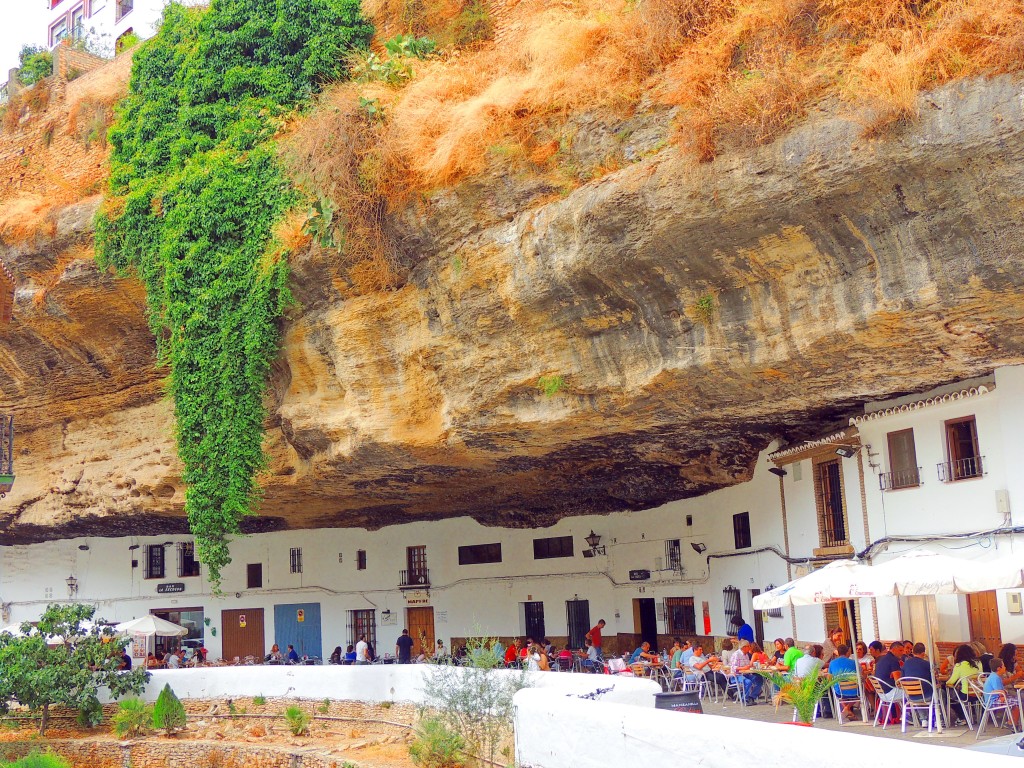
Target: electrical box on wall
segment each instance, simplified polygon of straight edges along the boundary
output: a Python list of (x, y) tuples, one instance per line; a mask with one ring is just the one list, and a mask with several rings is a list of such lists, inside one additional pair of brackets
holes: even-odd
[(996, 508), (997, 512), (1005, 517), (1008, 517), (1010, 513), (1010, 503), (1009, 494), (1006, 489), (999, 489), (995, 491)]
[(1007, 611), (1011, 614), (1019, 614), (1024, 613), (1024, 608), (1022, 608), (1022, 600), (1021, 593), (1017, 592), (1011, 592), (1006, 594), (1007, 600)]

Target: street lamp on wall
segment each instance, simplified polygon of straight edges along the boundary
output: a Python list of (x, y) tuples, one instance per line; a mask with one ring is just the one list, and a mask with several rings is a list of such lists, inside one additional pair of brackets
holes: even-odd
[(66, 583), (68, 588), (69, 597), (75, 597), (78, 592), (78, 582), (77, 578), (73, 575), (68, 575), (70, 576), (66, 579)]
[(583, 556), (589, 558), (598, 555), (606, 555), (606, 547), (600, 545), (601, 537), (592, 530), (585, 540), (589, 548), (589, 549), (583, 551)]

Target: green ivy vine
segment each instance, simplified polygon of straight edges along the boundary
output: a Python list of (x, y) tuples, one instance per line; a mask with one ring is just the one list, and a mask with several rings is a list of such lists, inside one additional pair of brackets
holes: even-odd
[(139, 276), (146, 285), (149, 317), (161, 360), (170, 366), (169, 389), (175, 406), (177, 450), (183, 462), (187, 513), (197, 552), (215, 588), (219, 588), (222, 568), (230, 562), (229, 543), (244, 516), (254, 514), (260, 490), (255, 477), (266, 461), (263, 451), (264, 394), (269, 368), (277, 351), (280, 315), (290, 300), (286, 249), (273, 235), (275, 225), (301, 200), (281, 169), (273, 139), (288, 115), (308, 101), (323, 83), (345, 77), (349, 52), (367, 46), (373, 27), (361, 16), (359, 0), (213, 0), (208, 9), (168, 5), (159, 33), (140, 47), (134, 58), (129, 95), (121, 102), (109, 139), (112, 147), (110, 189), (96, 221), (97, 256), (102, 265)]

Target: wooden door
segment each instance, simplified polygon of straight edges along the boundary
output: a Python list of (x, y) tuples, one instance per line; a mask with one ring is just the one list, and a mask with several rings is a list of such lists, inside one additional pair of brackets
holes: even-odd
[(971, 640), (981, 641), (992, 654), (997, 653), (1001, 646), (1001, 634), (995, 590), (971, 594), (967, 596)]
[(264, 624), (264, 608), (254, 608), (252, 609), (222, 610), (222, 657), (231, 660), (238, 656), (242, 660), (248, 655), (261, 660), (269, 650), (265, 645)]
[(406, 609), (407, 613), (407, 625), (410, 635), (414, 640), (413, 654), (417, 655), (421, 652), (431, 654), (435, 645), (434, 624), (434, 611), (432, 607), (411, 607)]

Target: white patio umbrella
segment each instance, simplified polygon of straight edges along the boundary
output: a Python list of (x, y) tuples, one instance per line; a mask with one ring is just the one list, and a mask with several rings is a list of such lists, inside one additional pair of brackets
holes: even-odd
[[(915, 550), (870, 567), (870, 573), (865, 580), (866, 588), (885, 591), (892, 586), (896, 595), (906, 597), (946, 594), (965, 594), (1000, 589), (1012, 589), (1024, 586), (1024, 570), (1019, 562), (996, 560), (982, 563), (924, 550)], [(934, 655), (935, 651), (926, 605), (926, 629), (929, 652)], [(933, 695), (937, 692), (933, 662), (930, 666)], [(939, 734), (943, 729), (941, 718), (937, 718)]]
[(181, 637), (187, 635), (189, 630), (182, 626), (167, 621), (153, 615), (148, 615), (115, 625), (114, 629), (118, 634), (168, 637)]
[[(879, 577), (872, 573), (871, 567), (847, 559), (834, 561), (806, 575), (754, 597), (753, 606), (756, 611), (786, 607), (815, 605), (843, 601), (846, 607), (848, 623), (852, 631), (851, 646), (856, 642), (856, 627), (849, 612), (849, 600), (865, 597), (892, 596), (894, 584), (885, 585)], [(858, 673), (857, 680), (863, 721), (867, 723), (867, 711), (862, 680)]]

